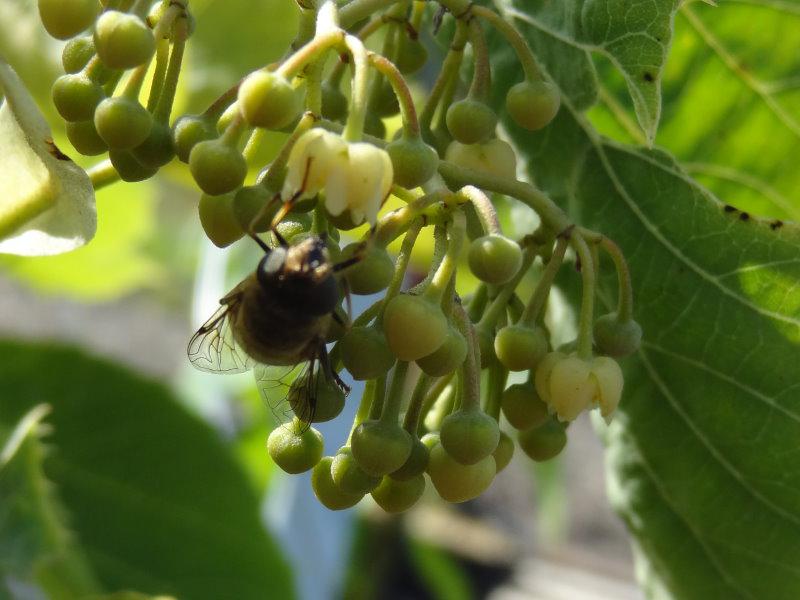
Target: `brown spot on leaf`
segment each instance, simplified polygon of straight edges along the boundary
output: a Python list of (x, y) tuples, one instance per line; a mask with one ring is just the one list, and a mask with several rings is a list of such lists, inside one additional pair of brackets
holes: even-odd
[(782, 227), (784, 223), (780, 220), (776, 220), (770, 223), (770, 228), (774, 231)]
[(724, 211), (728, 213), (735, 212), (738, 210), (734, 207), (730, 205), (726, 204), (724, 207)]
[(645, 72), (643, 75), (643, 79), (648, 82), (653, 82), (654, 80), (654, 75), (649, 72)]
[(748, 221), (750, 217), (749, 213), (743, 211), (739, 216), (739, 219), (742, 221)]

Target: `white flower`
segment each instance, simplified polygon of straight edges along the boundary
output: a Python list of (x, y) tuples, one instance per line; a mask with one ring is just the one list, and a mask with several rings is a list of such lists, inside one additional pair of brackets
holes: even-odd
[(623, 384), (622, 372), (616, 361), (607, 357), (596, 357), (590, 361), (584, 360), (573, 354), (568, 356), (558, 352), (551, 352), (543, 359), (535, 372), (535, 386), (540, 396), (561, 421), (573, 421), (583, 410), (593, 407), (599, 407), (602, 416), (609, 421), (620, 400)]
[(318, 128), (314, 128), (301, 135), (292, 148), (287, 163), (287, 173), (282, 192), (282, 198), (286, 200), (296, 196), (296, 201), (315, 196), (325, 185), (332, 170), (342, 168), (346, 164), (347, 150), (347, 143), (338, 135)]
[(284, 201), (294, 197), (298, 200), (312, 197), (324, 189), (325, 193), (325, 208), (334, 217), (348, 210), (353, 224), (359, 224), (365, 220), (372, 224), (376, 222), (378, 212), (391, 187), (393, 176), (391, 160), (385, 151), (367, 143), (359, 142), (349, 143), (336, 134), (315, 128), (302, 135), (295, 144), (288, 159), (287, 174), (282, 193)]
[(326, 187), (326, 208), (331, 215), (337, 216), (348, 210), (354, 224), (359, 224), (365, 220), (371, 224), (375, 224), (380, 207), (388, 195), (393, 179), (393, 167), (388, 153), (368, 143), (359, 142), (348, 144), (347, 163), (344, 167), (331, 170)]

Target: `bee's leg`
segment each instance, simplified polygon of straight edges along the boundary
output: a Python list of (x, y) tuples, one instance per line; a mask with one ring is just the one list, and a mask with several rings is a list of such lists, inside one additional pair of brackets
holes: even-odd
[(350, 326), (353, 320), (352, 315), (352, 301), (350, 288), (349, 283), (346, 278), (342, 280), (344, 289), (345, 301), (347, 308), (348, 326)]
[(265, 253), (265, 254), (269, 254), (272, 250), (266, 242), (259, 237), (256, 233), (251, 230), (247, 231), (247, 235), (257, 243)]
[(274, 203), (278, 202), (280, 197), (277, 193), (271, 200), (262, 206), (251, 220), (246, 229), (246, 234), (252, 239), (268, 254), (272, 249), (255, 233), (255, 225), (263, 219)]
[(320, 343), (318, 347), (317, 356), (320, 363), (320, 367), (323, 371), (325, 375), (329, 380), (333, 380), (346, 395), (350, 392), (350, 388), (341, 378), (333, 368), (329, 357), (327, 349), (324, 343)]
[(310, 168), (314, 157), (309, 157), (306, 162), (306, 166), (302, 182), (300, 188), (288, 199), (284, 201), (282, 206), (273, 218), (270, 228), (273, 234), (282, 246), (288, 246), (288, 244), (281, 234), (277, 231), (277, 227), (280, 223), (292, 209), (299, 199), (305, 192), (310, 174)]
[(340, 262), (333, 265), (333, 271), (336, 272), (346, 269), (362, 260), (367, 247), (371, 244), (374, 238), (376, 230), (376, 226), (373, 226), (370, 230), (368, 238), (361, 243), (353, 256), (346, 260)]

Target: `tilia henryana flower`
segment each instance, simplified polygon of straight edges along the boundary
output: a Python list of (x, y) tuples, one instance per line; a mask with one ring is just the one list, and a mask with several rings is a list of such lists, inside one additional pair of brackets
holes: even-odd
[(602, 416), (609, 421), (620, 400), (623, 384), (623, 376), (619, 365), (611, 358), (601, 356), (586, 360), (580, 358), (575, 354), (568, 355), (558, 352), (552, 352), (545, 357), (536, 370), (535, 383), (536, 389), (540, 396), (561, 421), (572, 421), (585, 409), (599, 407)]
[(334, 217), (348, 211), (354, 225), (366, 221), (373, 225), (376, 221), (378, 212), (390, 189), (393, 177), (393, 169), (389, 155), (383, 150), (366, 142), (347, 142), (341, 136), (321, 129), (315, 128), (302, 135), (297, 141), (289, 156), (287, 174), (282, 193), (284, 200), (297, 195), (298, 200), (314, 196), (321, 191), (325, 191), (325, 208)]

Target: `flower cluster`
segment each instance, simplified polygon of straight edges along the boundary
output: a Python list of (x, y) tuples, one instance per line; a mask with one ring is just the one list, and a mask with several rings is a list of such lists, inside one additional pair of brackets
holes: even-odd
[[(305, 373), (293, 381), (276, 413), (282, 422), (268, 437), (268, 451), (274, 462), (289, 474), (312, 470), (312, 488), (323, 505), (336, 510), (353, 506), (368, 494), (389, 513), (407, 510), (419, 500), (429, 480), (443, 500), (460, 503), (480, 495), (509, 463), (517, 446), (533, 460), (549, 460), (565, 448), (568, 424), (585, 411), (595, 409), (608, 421), (621, 401), (624, 374), (616, 360), (638, 349), (642, 331), (633, 319), (631, 283), (623, 255), (611, 239), (577, 225), (541, 191), (517, 179), (516, 149), (498, 135), (498, 122), (532, 131), (552, 126), (560, 107), (559, 89), (544, 77), (530, 48), (514, 27), (491, 9), (462, 0), (437, 0), (455, 27), (431, 27), (449, 49), (418, 113), (407, 79), (429, 62), (422, 31), (437, 18), (426, 3), (385, 2), (384, 10), (369, 1), (302, 3), (300, 34), (283, 60), (252, 72), (201, 112), (169, 121), (185, 45), (194, 25), (185, 0), (117, 2), (101, 11), (96, 1), (39, 2), (44, 24), (55, 37), (70, 40), (64, 51), (65, 74), (53, 85), (53, 99), (76, 150), (87, 155), (109, 154), (108, 177), (138, 182), (176, 158), (186, 164), (200, 192), (198, 212), (206, 236), (221, 248), (247, 235), (266, 252), (254, 273), (223, 299), (223, 307), (193, 338), (188, 351), (195, 367), (216, 372), (242, 371), (257, 361), (256, 378), (271, 408), (276, 405), (271, 366), (307, 362)], [(545, 314), (556, 275), (571, 256), (578, 258), (582, 292), (577, 339), (567, 348), (553, 348)], [(516, 52), (525, 77), (507, 90), (504, 107), (491, 106), (491, 68), (484, 25), (493, 28)], [(345, 387), (338, 373), (345, 371), (366, 385), (349, 435), (335, 454), (323, 457), (323, 439), (313, 424), (338, 417), (345, 405)], [(503, 233), (492, 196), (503, 195), (530, 206), (540, 217), (541, 226), (514, 239)], [(595, 291), (601, 254), (611, 257), (620, 282), (616, 311), (594, 318)], [(434, 246), (426, 276), (404, 289), (412, 253), (422, 230), (432, 231)], [(253, 164), (266, 130), (282, 133), (283, 145), (266, 166)], [(380, 295), (374, 304), (350, 322), (347, 315), (348, 294)], [(368, 51), (365, 42), (378, 31), (384, 32), (381, 52)], [(272, 332), (274, 324), (293, 323), (291, 331)], [(146, 103), (139, 101), (142, 88), (151, 90)], [(400, 122), (400, 130), (387, 133), (387, 125)], [(463, 277), (463, 254), (472, 277)], [(394, 210), (384, 208), (391, 194)]]

